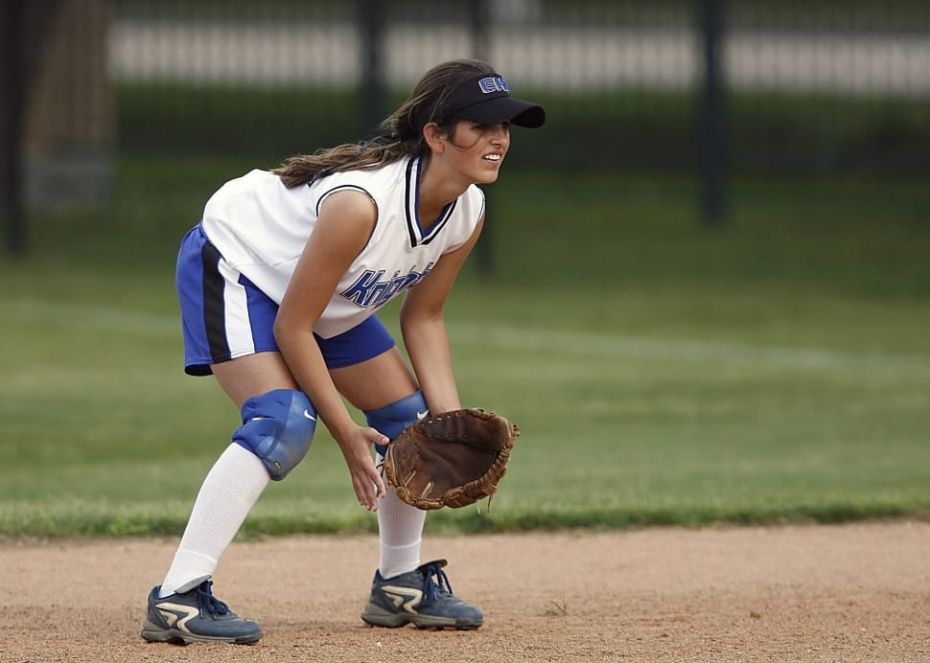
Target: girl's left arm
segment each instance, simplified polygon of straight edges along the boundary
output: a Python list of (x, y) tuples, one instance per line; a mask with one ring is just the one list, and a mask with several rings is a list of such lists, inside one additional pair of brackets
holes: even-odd
[(484, 222), (483, 217), (467, 242), (460, 247), (442, 256), (427, 276), (406, 294), (400, 315), (401, 329), (408, 354), (432, 415), (447, 411), (461, 408), (453, 370), (448, 338), (443, 316), (444, 304), (462, 266), (479, 238)]

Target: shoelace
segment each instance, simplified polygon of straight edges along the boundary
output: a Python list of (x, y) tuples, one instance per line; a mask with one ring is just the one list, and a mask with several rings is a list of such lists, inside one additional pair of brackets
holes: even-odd
[[(438, 564), (430, 563), (423, 567), (424, 581), (424, 592), (428, 603), (434, 601), (440, 594), (453, 594), (451, 585), (446, 574)], [(433, 578), (437, 579), (434, 582)]]
[(210, 614), (222, 616), (229, 612), (228, 606), (222, 601), (216, 598), (212, 593), (212, 580), (206, 580), (198, 586), (196, 590), (200, 605), (204, 609)]

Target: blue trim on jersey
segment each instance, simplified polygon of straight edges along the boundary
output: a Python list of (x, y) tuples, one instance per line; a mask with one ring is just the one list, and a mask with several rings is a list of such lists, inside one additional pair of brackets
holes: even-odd
[(410, 242), (411, 247), (416, 247), (418, 238), (414, 221), (417, 217), (418, 212), (415, 206), (411, 217), (411, 210), (410, 201), (412, 184), (411, 183), (411, 173), (415, 163), (418, 159), (413, 158), (408, 161), (405, 173), (405, 215)]
[(315, 209), (317, 218), (319, 217), (321, 206), (326, 198), (333, 193), (342, 190), (354, 190), (365, 194), (371, 201), (375, 207), (376, 213), (376, 223), (379, 216), (379, 211), (377, 203), (371, 193), (366, 189), (360, 186), (351, 184), (346, 184), (342, 185), (336, 186), (326, 191), (319, 196)]
[(411, 245), (411, 247), (428, 244), (435, 238), (445, 225), (456, 207), (457, 199), (447, 204), (442, 210), (428, 231), (424, 229), (419, 213), (420, 177), (421, 160), (417, 158), (411, 158), (406, 168), (405, 213)]
[[(181, 311), (185, 372), (191, 375), (203, 376), (213, 374), (210, 365), (231, 359), (227, 351), (218, 355), (210, 350), (220, 346), (220, 336), (227, 349), (225, 321), (222, 317), (223, 286), (226, 282), (214, 263), (210, 269), (203, 257), (216, 251), (198, 224), (182, 240), (177, 263), (176, 283)], [(376, 316), (372, 315), (355, 327), (339, 335), (326, 339), (314, 334), (328, 368), (337, 368), (357, 364), (379, 355), (395, 346), (393, 337)], [(245, 289), (250, 331), (255, 352), (279, 351), (273, 331), (278, 305), (245, 276), (239, 274), (237, 282)], [(212, 279), (213, 285), (206, 289), (204, 283)], [(217, 286), (216, 277), (223, 280)], [(213, 300), (205, 303), (205, 298)]]

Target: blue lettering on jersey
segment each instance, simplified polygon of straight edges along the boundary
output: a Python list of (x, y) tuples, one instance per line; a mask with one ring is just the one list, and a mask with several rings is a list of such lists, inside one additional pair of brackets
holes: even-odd
[(367, 307), (366, 299), (370, 299), (371, 289), (377, 282), (380, 277), (384, 274), (384, 270), (377, 272), (366, 270), (356, 281), (353, 285), (340, 294), (344, 297), (362, 307)]
[(401, 292), (413, 286), (429, 273), (434, 263), (430, 262), (421, 273), (413, 270), (407, 274), (402, 275), (396, 271), (391, 278), (383, 279), (386, 270), (377, 271), (367, 270), (361, 274), (352, 285), (339, 294), (362, 308), (375, 307), (380, 307)]

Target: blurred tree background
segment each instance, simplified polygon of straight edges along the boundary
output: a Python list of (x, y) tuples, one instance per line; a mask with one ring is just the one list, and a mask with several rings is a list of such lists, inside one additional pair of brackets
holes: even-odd
[[(477, 56), (491, 61), (511, 82), (517, 94), (546, 104), (550, 120), (540, 136), (517, 134), (507, 171), (544, 170), (574, 178), (586, 174), (687, 179), (695, 184), (695, 219), (724, 220), (744, 178), (806, 180), (925, 180), (930, 171), (930, 12), (919, 0), (838, 0), (724, 2), (720, 0), (458, 0), (440, 3), (412, 0), (361, 0), (334, 3), (315, 0), (41, 0), (31, 3), (4, 2), (3, 212), (9, 250), (23, 252), (42, 227), (27, 230), (26, 217), (41, 225), (41, 213), (110, 202), (127, 186), (122, 168), (153, 169), (153, 203), (159, 200), (174, 173), (184, 189), (188, 163), (221, 159), (267, 167), (294, 153), (366, 137), (431, 64), (454, 57)], [(234, 168), (210, 173), (217, 182), (239, 173)]]

